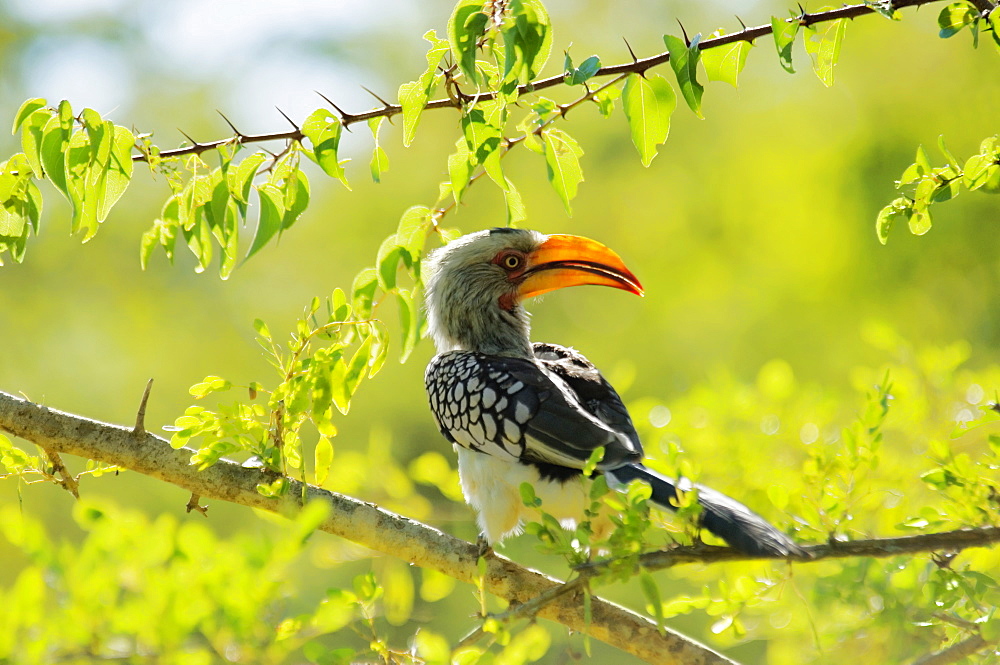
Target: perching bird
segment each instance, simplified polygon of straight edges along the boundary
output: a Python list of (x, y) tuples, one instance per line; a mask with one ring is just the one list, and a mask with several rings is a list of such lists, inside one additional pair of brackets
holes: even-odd
[[(481, 533), (490, 546), (519, 531), (530, 510), (522, 502), (520, 484), (530, 482), (545, 511), (559, 519), (581, 520), (589, 501), (582, 469), (595, 449), (604, 446), (604, 455), (595, 472), (604, 474), (613, 488), (637, 479), (652, 486), (651, 503), (663, 509), (676, 510), (677, 482), (642, 466), (643, 450), (629, 415), (618, 394), (589, 361), (574, 350), (556, 345), (529, 342), (529, 317), (520, 304), (524, 299), (564, 287), (586, 284), (606, 285), (642, 295), (642, 286), (614, 252), (597, 241), (570, 235), (546, 235), (530, 230), (499, 228), (463, 236), (429, 256), (426, 301), (429, 329), (439, 353), (427, 367), (425, 379), (431, 407), (442, 433), (456, 447), (462, 491), (477, 513)], [(800, 554), (802, 550), (784, 534), (741, 503), (707, 487), (697, 485), (702, 527), (747, 554), (783, 556)]]

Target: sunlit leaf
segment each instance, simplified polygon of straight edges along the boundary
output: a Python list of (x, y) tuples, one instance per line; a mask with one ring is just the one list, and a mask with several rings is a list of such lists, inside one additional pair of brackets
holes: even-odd
[(781, 19), (773, 16), (771, 20), (772, 29), (772, 33), (779, 58), (780, 65), (789, 73), (794, 73), (794, 69), (792, 63), (792, 46), (801, 24), (797, 18), (787, 19)]
[(595, 55), (589, 57), (581, 63), (579, 67), (574, 67), (568, 51), (565, 53), (564, 81), (568, 86), (581, 85), (594, 76), (601, 67), (601, 63), (599, 57)]
[(834, 78), (834, 67), (839, 59), (840, 49), (848, 24), (848, 19), (840, 19), (829, 23), (807, 26), (807, 35), (804, 41), (805, 50), (811, 58), (813, 70), (824, 85), (832, 86)]
[(396, 292), (398, 304), (400, 325), (402, 330), (402, 340), (400, 352), (400, 362), (405, 363), (415, 347), (418, 338), (419, 326), (419, 312), (417, 304), (411, 292), (404, 289), (400, 289)]
[(48, 102), (43, 98), (31, 98), (22, 103), (15, 116), (11, 133), (15, 135), (23, 122), (37, 110), (44, 107)]
[(455, 7), (447, 25), (448, 41), (455, 61), (469, 81), (474, 84), (478, 82), (478, 75), (476, 71), (476, 58), (479, 40), (483, 37), (489, 17), (483, 10), (483, 0), (460, 0)]
[(257, 188), (259, 193), (260, 209), (257, 228), (250, 248), (246, 257), (248, 259), (258, 252), (272, 238), (280, 231), (284, 214), (284, 196), (278, 187), (272, 184), (263, 184)]
[(938, 24), (940, 29), (939, 36), (942, 38), (950, 38), (959, 32), (968, 25), (974, 22), (978, 14), (975, 8), (971, 3), (965, 2), (954, 2), (942, 9), (938, 16)]
[(449, 50), (449, 41), (438, 38), (436, 32), (432, 30), (424, 34), (423, 38), (432, 44), (426, 55), (427, 69), (417, 80), (401, 85), (398, 92), (398, 97), (403, 115), (403, 146), (409, 146), (414, 138), (416, 129), (425, 106), (437, 84), (439, 77), (437, 69), (442, 58)]
[(622, 96), (623, 107), (629, 124), (632, 140), (638, 150), (644, 166), (648, 166), (657, 154), (657, 146), (665, 141), (669, 133), (670, 117), (676, 106), (676, 96), (668, 81), (661, 76), (652, 74), (647, 77), (632, 73), (627, 79)]
[[(738, 85), (738, 77), (745, 65), (746, 59), (753, 45), (750, 41), (739, 40), (732, 43), (701, 51), (701, 60), (704, 66), (708, 80), (721, 81), (728, 83), (734, 87)], [(721, 29), (712, 34), (713, 38), (725, 34)]]
[(682, 95), (693, 112), (700, 118), (704, 117), (701, 111), (701, 101), (704, 88), (697, 80), (697, 66), (700, 55), (699, 43), (701, 35), (696, 35), (688, 46), (683, 39), (669, 35), (664, 35), (663, 40), (670, 54), (670, 64), (675, 73)]
[(327, 175), (338, 179), (347, 187), (346, 175), (338, 157), (339, 143), (343, 128), (341, 121), (331, 110), (321, 108), (316, 110), (307, 117), (302, 126), (302, 131), (313, 147), (313, 155), (316, 161)]
[(388, 157), (385, 151), (379, 144), (379, 134), (382, 123), (385, 119), (384, 115), (369, 119), (368, 123), (373, 135), (374, 145), (372, 158), (370, 162), (370, 171), (372, 178), (376, 183), (380, 182), (381, 174), (389, 169), (389, 164)]
[(313, 455), (315, 462), (315, 468), (313, 472), (316, 477), (316, 485), (322, 486), (330, 472), (330, 467), (333, 463), (333, 446), (328, 438), (322, 435), (316, 443), (316, 449)]
[(549, 181), (563, 202), (568, 214), (572, 214), (570, 202), (576, 196), (578, 184), (584, 179), (579, 163), (579, 159), (583, 152), (576, 140), (563, 131), (555, 128), (551, 128), (544, 131), (542, 136), (545, 148), (545, 157)]
[(550, 54), (553, 36), (549, 16), (541, 0), (509, 0), (508, 11), (502, 30), (505, 48), (504, 67), (504, 79), (511, 78), (523, 84), (532, 80), (544, 66)]
[(257, 152), (248, 156), (241, 161), (236, 168), (229, 169), (227, 176), (227, 184), (232, 197), (243, 204), (249, 203), (249, 195), (253, 180), (258, 170), (268, 156), (262, 152)]

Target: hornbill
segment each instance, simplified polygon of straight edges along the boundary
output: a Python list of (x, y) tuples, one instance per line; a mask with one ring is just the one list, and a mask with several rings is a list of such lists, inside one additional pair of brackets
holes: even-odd
[[(462, 236), (429, 255), (425, 305), (428, 323), (439, 354), (427, 366), (425, 381), (431, 407), (443, 436), (455, 445), (463, 495), (477, 512), (482, 537), (489, 546), (519, 532), (529, 510), (521, 499), (520, 484), (530, 482), (545, 511), (562, 520), (580, 520), (589, 502), (582, 470), (596, 448), (605, 448), (595, 473), (604, 474), (611, 487), (621, 487), (636, 479), (651, 485), (651, 503), (662, 509), (676, 510), (677, 490), (693, 487), (687, 480), (675, 481), (645, 467), (639, 438), (621, 398), (591, 362), (571, 348), (529, 341), (529, 317), (521, 305), (522, 300), (564, 287), (587, 284), (604, 285), (643, 295), (642, 287), (617, 254), (597, 241), (570, 235), (545, 235), (531, 230), (498, 228)], [(697, 484), (701, 526), (743, 552), (754, 555), (789, 556), (803, 552), (794, 542), (740, 502), (709, 488)]]

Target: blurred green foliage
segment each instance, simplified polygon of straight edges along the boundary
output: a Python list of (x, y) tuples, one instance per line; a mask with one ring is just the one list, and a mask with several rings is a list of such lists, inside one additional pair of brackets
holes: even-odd
[[(303, 162), (309, 183), (272, 170), (270, 223), (254, 234), (242, 227), (247, 194), (195, 157), (184, 168), (203, 181), (136, 177), (97, 235), (82, 249), (63, 229), (96, 226), (43, 185), (46, 211), (26, 262), (0, 270), (0, 387), (57, 407), (117, 422), (130, 422), (146, 377), (157, 379), (146, 422), (170, 425), (196, 398), (237, 385), (256, 392), (261, 403), (277, 395), (309, 395), (301, 407), (336, 429), (282, 440), (280, 461), (332, 488), (474, 539), (449, 454), (426, 412), (420, 376), (432, 349), (418, 343), (415, 293), (397, 275), (420, 285), (406, 230), (429, 224), (427, 204), (452, 195), (448, 223), (467, 231), (520, 219), (541, 231), (587, 234), (615, 248), (642, 279), (648, 295), (642, 304), (585, 288), (555, 295), (536, 305), (535, 339), (572, 344), (583, 350), (622, 392), (640, 429), (652, 466), (697, 478), (744, 501), (808, 541), (997, 523), (997, 423), (989, 405), (1000, 386), (1000, 308), (996, 197), (973, 194), (941, 207), (930, 236), (872, 234), (871, 224), (917, 147), (945, 136), (958, 154), (985, 154), (1000, 84), (996, 51), (946, 38), (972, 25), (966, 10), (904, 12), (900, 22), (856, 19), (845, 38), (839, 27), (808, 50), (822, 82), (808, 72), (786, 76), (799, 45), (777, 39), (780, 64), (766, 39), (731, 54), (730, 68), (702, 56), (709, 82), (700, 98), (697, 70), (653, 70), (645, 83), (687, 75), (686, 101), (706, 116), (700, 120), (632, 78), (621, 104), (648, 106), (670, 122), (638, 134), (615, 113), (610, 123), (602, 117), (615, 97), (573, 110), (543, 146), (506, 157), (498, 184), (440, 193), (437, 184), (465, 168), (448, 160), (457, 132), (453, 110), (417, 113), (445, 47), (431, 34), (432, 56), (418, 34), (431, 27), (444, 34), (449, 4), (441, 2), (401, 33), (385, 15), (356, 34), (325, 33), (311, 41), (276, 23), (269, 37), (302, 57), (358, 69), (367, 87), (401, 91), (403, 123), (381, 125), (380, 144), (393, 163), (390, 171), (360, 132), (344, 135), (328, 117), (309, 140), (321, 170)], [(25, 460), (4, 445), (3, 519), (0, 549), (5, 658), (18, 662), (99, 655), (147, 661), (339, 662), (357, 651), (405, 658), (410, 643), (426, 662), (445, 662), (479, 605), (468, 588), (326, 537), (305, 540), (311, 517), (283, 526), (226, 506), (183, 518), (184, 495), (127, 473), (82, 482), (83, 503), (49, 484), (28, 485), (51, 471), (30, 446)], [(974, 629), (996, 635), (998, 552), (966, 551), (946, 566), (928, 556), (875, 561), (689, 566), (595, 589), (709, 641), (742, 662), (903, 662)], [(34, 60), (55, 35), (98, 40), (136, 68), (155, 59), (151, 13), (37, 15), (14, 3), (0, 8), (1, 114), (13, 119), (23, 98), (66, 96), (32, 81)], [(550, 4), (551, 20), (510, 80), (530, 76), (537, 52), (599, 53), (602, 64), (629, 60), (617, 37), (625, 33), (639, 57), (659, 51), (677, 16), (707, 33), (728, 20), (728, 5), (638, 2), (630, 11), (602, 2)], [(222, 107), (238, 126), (260, 122), (259, 106), (234, 96), (240, 77), (171, 70), (168, 55), (123, 90), (124, 106), (101, 114), (140, 133), (179, 126), (196, 136), (224, 137), (229, 130), (209, 112)], [(193, 235), (197, 258), (178, 253), (173, 268), (147, 250), (166, 244), (184, 195), (210, 199), (221, 184), (229, 189), (215, 240), (224, 249), (238, 236), (257, 256), (237, 269), (235, 253), (219, 264), (227, 284), (188, 271), (205, 268), (213, 237)], [(619, 653), (543, 625), (496, 632), (495, 662), (561, 662), (588, 649), (596, 662), (624, 662)], [(369, 365), (387, 338), (413, 359), (389, 364), (352, 401), (351, 418), (332, 419), (345, 403), (322, 391), (325, 374)], [(504, 553), (561, 575), (578, 551), (543, 520), (536, 533), (562, 538), (539, 555), (531, 535), (513, 541)], [(371, 317), (378, 287), (400, 305), (380, 308), (367, 336), (321, 339), (348, 300), (357, 318)], [(631, 520), (642, 494), (622, 498), (624, 543), (686, 537), (675, 521), (654, 532)], [(531, 109), (536, 126), (582, 94), (576, 85)], [(958, 174), (937, 172), (926, 158), (910, 184), (929, 181), (927, 203)], [(305, 345), (332, 341), (326, 365), (295, 366)], [(989, 190), (988, 166), (963, 162), (962, 186)], [(251, 68), (269, 55), (221, 28)], [(144, 273), (136, 259), (139, 234), (155, 219), (168, 220), (143, 246)], [(753, 24), (788, 13), (783, 3), (754, 6)], [(243, 420), (265, 433), (268, 411), (262, 408)], [(828, 90), (829, 54), (839, 48), (836, 86)], [(310, 209), (288, 219), (295, 197), (304, 190)], [(281, 376), (273, 393), (262, 382), (276, 362)], [(354, 192), (331, 184), (343, 168)], [(339, 140), (331, 157), (319, 149), (333, 133)], [(551, 57), (544, 76), (573, 60)], [(482, 644), (455, 657), (474, 663)], [(11, 138), (0, 140), (5, 155), (20, 149)], [(740, 77), (740, 90), (710, 83)], [(261, 89), (261, 104), (285, 103)], [(490, 138), (485, 115), (475, 129)], [(583, 62), (569, 78), (587, 78)], [(28, 213), (36, 197), (24, 189)]]

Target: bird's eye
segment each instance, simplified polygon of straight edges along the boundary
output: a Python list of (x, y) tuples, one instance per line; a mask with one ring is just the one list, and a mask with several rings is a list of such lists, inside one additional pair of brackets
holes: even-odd
[(501, 259), (501, 265), (508, 270), (514, 270), (520, 267), (523, 259), (517, 254), (508, 254)]

